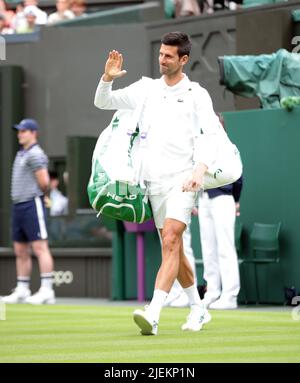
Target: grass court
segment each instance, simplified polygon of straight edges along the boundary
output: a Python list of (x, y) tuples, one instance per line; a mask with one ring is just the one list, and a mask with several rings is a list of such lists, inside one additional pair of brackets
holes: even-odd
[(212, 311), (213, 319), (199, 332), (183, 332), (180, 328), (189, 310), (183, 309), (166, 308), (162, 310), (158, 336), (140, 336), (132, 317), (133, 306), (97, 306), (51, 305), (38, 306), (24, 305), (6, 305), (6, 321), (0, 321), (0, 363), (19, 362), (23, 363), (60, 362), (134, 363), (145, 362), (149, 363), (162, 362), (166, 363), (175, 362), (181, 363), (196, 362), (239, 362), (300, 362), (300, 320), (292, 319), (291, 310), (275, 311), (246, 311), (242, 310)]

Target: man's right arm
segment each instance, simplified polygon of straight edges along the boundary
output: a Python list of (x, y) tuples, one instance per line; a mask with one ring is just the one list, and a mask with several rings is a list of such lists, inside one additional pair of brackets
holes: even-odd
[(95, 106), (101, 109), (134, 109), (137, 103), (139, 95), (138, 89), (136, 89), (135, 84), (120, 90), (112, 91), (112, 84), (114, 79), (121, 77), (126, 74), (126, 70), (122, 70), (123, 59), (122, 54), (116, 51), (111, 51), (106, 62), (105, 67), (104, 73), (98, 85), (95, 96), (94, 102)]
[(137, 105), (139, 96), (141, 98), (140, 91), (140, 87), (136, 85), (140, 82), (137, 82), (125, 88), (117, 90), (112, 90), (112, 82), (105, 82), (102, 77), (98, 85), (95, 96), (94, 100), (94, 104), (97, 108), (102, 109), (114, 110), (123, 109), (134, 109)]

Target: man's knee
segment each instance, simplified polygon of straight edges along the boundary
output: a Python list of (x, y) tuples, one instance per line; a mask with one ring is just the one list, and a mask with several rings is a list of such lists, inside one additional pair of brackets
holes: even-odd
[(32, 247), (34, 254), (38, 257), (41, 255), (49, 252), (48, 242), (45, 240), (39, 240), (37, 241), (33, 241), (32, 243)]
[(16, 257), (26, 259), (24, 258), (29, 258), (31, 255), (29, 250), (28, 247), (16, 246), (15, 246), (14, 250)]
[(180, 234), (175, 231), (171, 229), (168, 229), (163, 232), (162, 239), (163, 250), (169, 251), (180, 250), (181, 238)]

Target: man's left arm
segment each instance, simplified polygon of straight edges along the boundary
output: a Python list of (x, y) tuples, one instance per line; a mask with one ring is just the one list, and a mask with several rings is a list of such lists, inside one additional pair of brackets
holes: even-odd
[(44, 192), (42, 193), (47, 194), (49, 190), (50, 182), (50, 180), (48, 170), (47, 168), (41, 168), (37, 170), (34, 172), (39, 188)]
[(48, 169), (48, 158), (46, 154), (42, 151), (36, 150), (38, 151), (32, 151), (29, 156), (28, 159), (28, 165), (33, 173), (37, 181), (39, 187), (44, 194), (47, 194), (50, 188), (50, 179)]

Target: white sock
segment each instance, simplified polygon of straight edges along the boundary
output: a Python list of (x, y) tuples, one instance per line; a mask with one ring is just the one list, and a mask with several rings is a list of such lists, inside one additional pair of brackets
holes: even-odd
[(150, 312), (156, 322), (160, 321), (159, 320), (160, 312), (166, 299), (168, 295), (168, 293), (164, 291), (159, 289), (155, 289), (153, 295), (153, 297), (147, 309), (148, 312)]
[(41, 287), (49, 289), (52, 289), (53, 281), (53, 272), (49, 272), (51, 273), (42, 273), (41, 276)]
[(18, 276), (17, 279), (17, 288), (21, 290), (25, 290), (29, 289), (30, 281), (30, 277), (24, 276)]
[(193, 307), (191, 306), (197, 306), (203, 308), (204, 308), (204, 306), (200, 298), (197, 288), (196, 284), (193, 284), (192, 286), (183, 289), (186, 294), (187, 294), (191, 308)]

